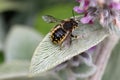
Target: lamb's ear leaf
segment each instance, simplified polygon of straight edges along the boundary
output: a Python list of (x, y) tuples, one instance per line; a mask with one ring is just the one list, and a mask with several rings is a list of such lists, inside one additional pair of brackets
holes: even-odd
[(31, 77), (28, 76), (29, 68), (28, 69), (30, 62), (28, 61), (23, 61), (25, 60), (21, 61), (23, 60), (19, 61), (21, 60), (17, 61), (13, 61), (1, 64), (0, 65), (0, 80), (62, 80), (54, 74), (50, 73), (46, 73), (39, 76)]
[(69, 59), (69, 63), (67, 60), (66, 65), (67, 63), (69, 67), (65, 67), (63, 66), (65, 66), (65, 62), (64, 64), (61, 64), (61, 66), (58, 66), (57, 69), (59, 70), (60, 68), (58, 67), (61, 67), (62, 65), (64, 68), (60, 70), (59, 72), (58, 70), (58, 74), (63, 80), (67, 80), (67, 78), (71, 77), (71, 75), (77, 78), (82, 78), (80, 79), (87, 78), (92, 75), (96, 72), (96, 66), (93, 64), (92, 59), (92, 54), (88, 53), (83, 53), (77, 56), (75, 57), (80, 59), (78, 59), (78, 60), (74, 58), (73, 60), (73, 57), (70, 61)]
[[(119, 42), (115, 47), (112, 52), (111, 56), (108, 63), (104, 74), (102, 80), (110, 80), (119, 79), (120, 77), (119, 73), (120, 75), (120, 63), (119, 65), (120, 59), (120, 53), (119, 55), (120, 49), (120, 40)], [(112, 73), (114, 70), (114, 74)]]
[(94, 74), (96, 70), (96, 66), (93, 64), (92, 59), (92, 54), (84, 52), (85, 53), (80, 54), (79, 57), (80, 60), (78, 61), (80, 62), (79, 66), (75, 67), (71, 67), (71, 70), (74, 76), (78, 78), (86, 78)]
[(85, 25), (84, 25), (80, 23), (78, 27), (73, 33), (75, 35), (84, 36), (80, 38), (72, 41), (72, 45), (71, 43), (70, 47), (65, 47), (60, 50), (60, 46), (58, 46), (52, 43), (49, 37), (50, 35), (50, 33), (48, 33), (45, 37), (40, 43), (36, 49), (32, 58), (30, 69), (30, 73), (31, 75), (35, 75), (35, 74), (44, 72), (51, 69), (65, 61), (71, 59), (72, 57), (77, 55), (81, 53), (82, 52), (83, 52), (96, 45), (106, 38), (108, 35), (108, 33), (99, 25), (100, 24), (96, 22), (93, 26), (93, 24)]
[(13, 78), (18, 77), (26, 76), (28, 73), (29, 62), (27, 61), (11, 61), (13, 62), (4, 63), (0, 65), (0, 80), (5, 80)]
[(32, 56), (32, 54), (40, 41), (42, 40), (42, 35), (31, 28), (30, 28), (27, 26), (19, 25), (15, 25), (10, 31), (8, 36), (7, 37), (5, 48), (5, 60), (8, 62), (16, 60), (30, 60)]

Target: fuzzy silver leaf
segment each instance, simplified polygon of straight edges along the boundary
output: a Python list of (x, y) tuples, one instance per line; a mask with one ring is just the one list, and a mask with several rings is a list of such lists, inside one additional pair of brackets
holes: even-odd
[(45, 37), (40, 43), (36, 49), (32, 58), (30, 69), (30, 75), (35, 75), (35, 74), (44, 72), (53, 68), (62, 63), (83, 52), (96, 45), (102, 41), (102, 40), (108, 36), (107, 30), (106, 32), (104, 29), (98, 24), (100, 23), (97, 23), (93, 25), (91, 24), (87, 25), (83, 25), (80, 23), (78, 28), (72, 33), (79, 36), (82, 36), (78, 39), (73, 40), (70, 46), (71, 47), (65, 47), (60, 50), (60, 46), (58, 46), (52, 43), (49, 37), (50, 35), (50, 33), (48, 33)]

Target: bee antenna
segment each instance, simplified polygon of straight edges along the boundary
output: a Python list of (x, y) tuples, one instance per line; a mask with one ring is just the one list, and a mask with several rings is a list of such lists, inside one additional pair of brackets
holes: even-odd
[(72, 14), (74, 19), (75, 19), (74, 10), (72, 10)]

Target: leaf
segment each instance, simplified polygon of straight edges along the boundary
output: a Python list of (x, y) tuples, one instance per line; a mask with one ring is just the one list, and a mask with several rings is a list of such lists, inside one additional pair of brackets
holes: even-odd
[(35, 51), (31, 62), (30, 71), (31, 75), (35, 75), (35, 74), (44, 72), (53, 68), (59, 64), (61, 64), (61, 63), (66, 61), (67, 60), (71, 59), (72, 57), (77, 55), (81, 53), (82, 52), (83, 52), (96, 45), (100, 42), (106, 37), (107, 37), (108, 33), (98, 24), (97, 23), (94, 25), (85, 25), (79, 24), (79, 28), (74, 31), (73, 34), (76, 35), (74, 34), (81, 36), (81, 35), (85, 37), (81, 38), (77, 39), (79, 40), (73, 40), (71, 46), (66, 48), (62, 48), (62, 50), (60, 50), (60, 47), (56, 45), (55, 45), (51, 42), (49, 38), (50, 34), (49, 32), (46, 36), (38, 46)]
[(75, 77), (80, 78), (86, 78), (94, 74), (96, 70), (96, 66), (94, 64), (90, 65), (87, 65), (83, 63), (78, 67), (74, 68), (73, 67), (72, 71)]
[(38, 33), (34, 30), (33, 29), (26, 26), (19, 25), (15, 25), (17, 26), (14, 26), (12, 30), (11, 30), (9, 35), (8, 35), (5, 47), (5, 58), (7, 62), (17, 60), (30, 60), (34, 51), (38, 44), (42, 39), (42, 35)]
[(108, 63), (103, 77), (102, 80), (116, 80), (120, 79), (120, 40), (119, 42), (113, 50), (113, 51), (110, 58)]
[(65, 61), (63, 65), (63, 63), (58, 66), (55, 68), (53, 68), (59, 70), (60, 67), (65, 65), (66, 63), (67, 66), (59, 71), (57, 72), (60, 77), (64, 80), (67, 80), (67, 78), (71, 77), (71, 73), (73, 77), (74, 76), (76, 78), (87, 78), (95, 73), (96, 69), (96, 66), (92, 63), (91, 59), (92, 59), (91, 55), (93, 54), (89, 54), (84, 52), (84, 53), (81, 54), (76, 56), (69, 60), (68, 59), (68, 63), (67, 60), (65, 64)]
[(26, 61), (14, 61), (6, 63), (0, 65), (0, 80), (62, 80), (60, 79), (55, 75), (51, 73), (47, 73), (40, 76), (32, 77), (28, 77), (29, 67), (30, 62)]
[(80, 57), (80, 61), (79, 59), (80, 65), (79, 66), (71, 68), (71, 72), (72, 71), (74, 76), (78, 78), (86, 78), (94, 74), (96, 70), (96, 66), (94, 65), (92, 61), (92, 56), (91, 58), (92, 54), (87, 53), (83, 53), (78, 57)]
[(1, 64), (0, 67), (0, 80), (7, 79), (8, 78), (19, 77), (27, 75), (28, 73), (29, 62), (25, 61), (24, 62), (22, 61), (11, 61), (13, 62)]
[[(24, 1), (19, 1), (5, 0), (0, 0), (0, 12), (2, 12), (10, 10), (20, 11), (24, 11), (28, 10), (28, 6), (30, 6), (25, 2), (27, 1), (22, 2)], [(21, 7), (21, 5), (22, 5), (22, 6)]]
[[(70, 68), (68, 72), (68, 68), (62, 70), (58, 72), (58, 74), (62, 79), (63, 80), (67, 80), (68, 77), (69, 79), (71, 73), (73, 77), (74, 75), (75, 78), (84, 79), (89, 77), (94, 74), (96, 70), (96, 66), (94, 65), (93, 64), (88, 66), (87, 64), (83, 63), (81, 65), (77, 67), (73, 67), (71, 70)], [(57, 74), (57, 73), (56, 72), (56, 74)]]

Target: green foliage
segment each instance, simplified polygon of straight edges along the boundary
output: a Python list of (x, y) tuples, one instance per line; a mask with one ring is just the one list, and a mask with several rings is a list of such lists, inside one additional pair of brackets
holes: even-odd
[(0, 63), (3, 63), (4, 59), (4, 55), (3, 52), (0, 52)]

